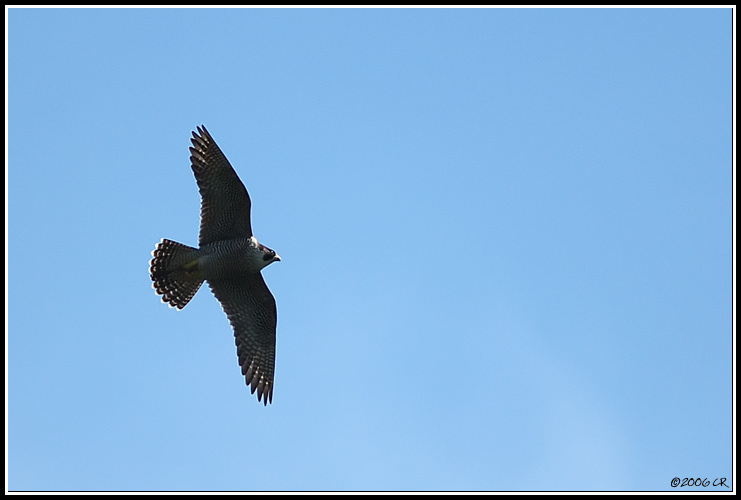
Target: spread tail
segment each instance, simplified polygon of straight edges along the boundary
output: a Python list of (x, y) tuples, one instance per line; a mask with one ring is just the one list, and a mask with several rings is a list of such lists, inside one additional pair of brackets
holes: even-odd
[(162, 302), (168, 303), (170, 307), (181, 309), (191, 300), (202, 284), (204, 280), (198, 269), (198, 260), (200, 253), (198, 249), (170, 240), (162, 239), (153, 252), (149, 270), (155, 291), (158, 295), (162, 295)]

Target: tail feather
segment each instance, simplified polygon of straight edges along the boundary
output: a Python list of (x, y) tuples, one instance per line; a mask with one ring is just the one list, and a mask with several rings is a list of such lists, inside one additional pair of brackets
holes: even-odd
[(203, 278), (197, 268), (199, 253), (198, 249), (170, 240), (162, 239), (153, 252), (149, 270), (155, 291), (158, 295), (162, 295), (162, 302), (168, 303), (170, 307), (181, 309), (190, 301), (203, 283)]

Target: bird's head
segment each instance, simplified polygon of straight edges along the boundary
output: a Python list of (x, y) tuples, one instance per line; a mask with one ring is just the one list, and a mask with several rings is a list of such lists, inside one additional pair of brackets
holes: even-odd
[(263, 254), (262, 258), (266, 266), (273, 262), (276, 262), (281, 260), (279, 255), (273, 250), (259, 243), (259, 247)]

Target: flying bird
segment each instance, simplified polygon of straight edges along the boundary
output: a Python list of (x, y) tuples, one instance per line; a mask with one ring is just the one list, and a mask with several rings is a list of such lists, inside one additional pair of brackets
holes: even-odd
[(275, 301), (260, 272), (266, 266), (281, 259), (275, 251), (259, 243), (252, 231), (250, 217), (251, 201), (246, 189), (227, 159), (204, 126), (200, 126), (193, 132), (190, 162), (201, 195), (200, 225), (198, 249), (167, 239), (162, 239), (153, 252), (149, 270), (155, 292), (171, 307), (182, 309), (192, 298), (205, 280), (220, 303), (234, 331), (238, 360), (246, 383), (264, 405), (272, 404), (277, 313)]

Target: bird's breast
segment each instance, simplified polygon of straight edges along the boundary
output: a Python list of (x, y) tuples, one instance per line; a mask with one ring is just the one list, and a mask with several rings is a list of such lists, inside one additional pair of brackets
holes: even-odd
[(210, 243), (202, 246), (198, 266), (206, 279), (230, 277), (240, 274), (259, 272), (266, 264), (263, 258), (263, 252), (257, 247), (255, 238), (241, 238), (228, 240)]

